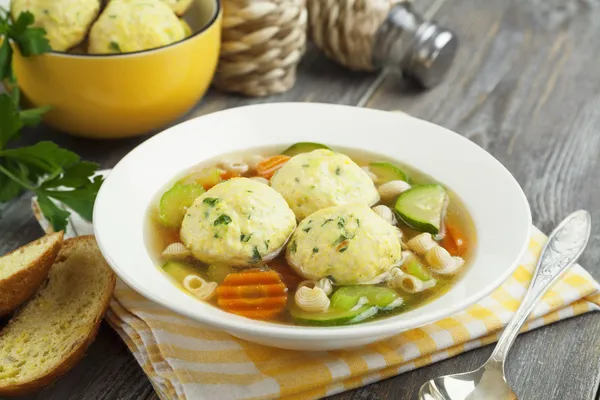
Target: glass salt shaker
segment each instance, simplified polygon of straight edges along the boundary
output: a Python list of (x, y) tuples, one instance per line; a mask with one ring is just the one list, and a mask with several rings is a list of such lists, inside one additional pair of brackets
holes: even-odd
[(373, 41), (372, 61), (374, 69), (387, 68), (401, 71), (403, 76), (414, 81), (424, 88), (432, 88), (440, 83), (451, 66), (457, 50), (458, 42), (455, 34), (448, 29), (442, 27), (433, 21), (428, 21), (415, 12), (410, 2), (402, 2), (393, 5), (384, 21), (374, 34)]

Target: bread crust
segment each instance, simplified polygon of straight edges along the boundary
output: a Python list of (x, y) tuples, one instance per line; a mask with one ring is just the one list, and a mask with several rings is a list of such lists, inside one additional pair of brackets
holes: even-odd
[[(74, 345), (68, 354), (66, 354), (62, 361), (46, 374), (24, 382), (8, 386), (0, 386), (0, 396), (18, 396), (28, 394), (36, 391), (52, 383), (68, 371), (80, 361), (98, 333), (99, 327), (108, 308), (116, 282), (116, 277), (114, 273), (103, 258), (98, 249), (98, 254), (101, 258), (100, 263), (109, 275), (109, 279), (102, 296), (98, 301), (102, 304), (100, 311), (95, 318), (86, 337)], [(64, 241), (61, 253), (57, 259), (57, 262), (67, 260), (71, 254), (79, 250), (80, 246), (84, 250), (88, 245), (97, 246), (94, 235), (87, 236), (81, 236)], [(0, 331), (0, 340), (2, 336)]]
[(59, 236), (58, 240), (27, 267), (19, 271), (13, 275), (0, 281), (0, 317), (9, 314), (30, 297), (32, 296), (45, 279), (62, 246), (63, 231), (49, 234), (7, 254), (5, 256), (9, 255), (17, 251), (24, 250), (31, 246), (35, 245), (45, 239), (54, 240), (49, 238), (53, 236)]

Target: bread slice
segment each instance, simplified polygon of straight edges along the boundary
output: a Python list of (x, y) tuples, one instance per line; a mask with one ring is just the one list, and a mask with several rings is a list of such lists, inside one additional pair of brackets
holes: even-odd
[(30, 297), (38, 288), (45, 278), (61, 247), (63, 238), (63, 232), (58, 232), (47, 235), (16, 250), (7, 254), (0, 258), (0, 316), (8, 314)]
[(93, 236), (83, 236), (64, 241), (61, 251), (49, 272), (47, 284), (39, 289), (32, 299), (17, 311), (11, 321), (0, 333), (0, 397), (10, 395), (19, 395), (29, 393), (53, 382), (77, 363), (83, 356), (89, 345), (93, 342), (104, 314), (108, 306), (116, 280), (115, 276), (100, 252)]

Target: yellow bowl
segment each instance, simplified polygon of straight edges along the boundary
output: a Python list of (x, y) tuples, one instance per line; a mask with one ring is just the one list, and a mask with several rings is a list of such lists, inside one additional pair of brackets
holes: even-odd
[(221, 9), (219, 0), (195, 0), (185, 18), (195, 32), (188, 38), (164, 47), (134, 53), (111, 55), (92, 55), (51, 52), (40, 56), (24, 57), (15, 51), (13, 66), (23, 95), (29, 106), (52, 105), (52, 110), (45, 115), (44, 122), (58, 130), (78, 136), (102, 139), (124, 138), (148, 133), (163, 127), (179, 118), (193, 107), (205, 93), (211, 83), (219, 58), (221, 27)]

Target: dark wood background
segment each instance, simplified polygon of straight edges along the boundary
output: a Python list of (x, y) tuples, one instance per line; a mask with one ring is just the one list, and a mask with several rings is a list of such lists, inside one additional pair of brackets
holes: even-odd
[[(192, 113), (184, 119), (231, 107), (261, 102), (297, 101), (339, 103), (389, 110), (401, 110), (454, 130), (487, 149), (513, 173), (526, 192), (532, 208), (534, 223), (548, 233), (567, 213), (580, 208), (589, 209), (594, 220), (592, 240), (580, 261), (596, 279), (600, 279), (600, 73), (600, 2), (593, 0), (445, 0), (416, 0), (416, 8), (422, 13), (434, 13), (437, 20), (457, 33), (461, 48), (452, 69), (443, 84), (428, 92), (422, 92), (396, 75), (358, 73), (344, 70), (311, 47), (300, 65), (297, 83), (289, 93), (264, 99), (249, 99), (211, 91)], [(548, 326), (520, 336), (513, 349), (507, 368), (509, 381), (521, 400), (554, 399), (587, 400), (597, 399), (600, 376), (600, 315), (593, 313)], [(98, 399), (157, 399), (147, 378), (116, 334), (104, 323), (98, 337), (81, 363), (55, 384), (30, 398), (42, 400)], [(492, 349), (488, 346), (433, 365), (333, 397), (337, 400), (411, 399), (424, 381), (438, 375), (473, 369), (485, 361)], [(82, 157), (100, 162), (103, 167), (111, 167), (123, 156), (147, 137), (100, 143), (69, 137), (42, 127), (26, 132), (26, 141), (53, 140), (78, 152)], [(26, 196), (0, 208), (0, 254), (41, 236), (41, 232), (30, 213), (29, 198)]]

